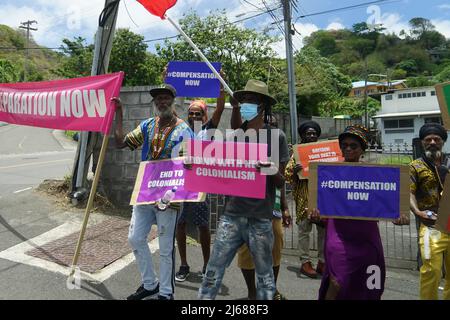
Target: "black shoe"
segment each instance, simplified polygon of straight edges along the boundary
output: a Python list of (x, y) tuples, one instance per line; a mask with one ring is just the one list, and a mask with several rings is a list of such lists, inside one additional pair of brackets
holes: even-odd
[(175, 276), (175, 280), (179, 282), (183, 282), (186, 280), (190, 273), (190, 269), (189, 266), (185, 266), (181, 265), (179, 270), (176, 274)]
[(174, 300), (174, 299), (173, 295), (166, 296), (160, 295), (158, 295), (158, 300)]
[(157, 286), (152, 290), (146, 290), (143, 285), (140, 286), (136, 291), (136, 292), (131, 295), (127, 297), (127, 300), (143, 300), (143, 299), (154, 295), (158, 293), (159, 293), (159, 284), (157, 284)]

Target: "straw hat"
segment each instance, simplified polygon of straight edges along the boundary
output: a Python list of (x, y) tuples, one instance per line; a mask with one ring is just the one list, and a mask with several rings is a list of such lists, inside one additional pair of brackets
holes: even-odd
[(234, 98), (240, 102), (242, 101), (244, 95), (248, 93), (254, 93), (262, 95), (265, 98), (269, 105), (274, 105), (277, 101), (269, 94), (268, 87), (264, 82), (252, 79), (250, 79), (247, 83), (244, 89), (244, 90), (235, 91), (233, 95)]

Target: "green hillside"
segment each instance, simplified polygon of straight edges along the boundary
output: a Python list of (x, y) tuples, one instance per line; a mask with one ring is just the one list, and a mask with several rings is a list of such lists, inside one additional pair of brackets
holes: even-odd
[[(0, 25), (0, 82), (11, 82), (22, 81), (24, 69), (26, 40), (26, 31), (19, 29), (13, 29), (5, 25)], [(62, 62), (63, 56), (53, 51), (40, 46), (30, 37), (29, 48), (44, 48), (42, 49), (33, 49), (29, 50), (29, 57), (27, 81), (36, 81), (54, 79), (59, 77), (54, 73)]]

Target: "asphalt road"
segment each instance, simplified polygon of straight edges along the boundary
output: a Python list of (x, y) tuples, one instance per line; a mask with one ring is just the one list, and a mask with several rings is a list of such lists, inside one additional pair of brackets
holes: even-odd
[[(70, 173), (75, 151), (64, 149), (53, 135), (51, 130), (7, 125), (0, 128), (0, 253), (41, 235), (70, 221), (80, 223), (84, 210), (66, 210), (55, 205), (54, 201), (33, 190), (45, 179), (54, 178), (62, 179), (65, 175)], [(0, 299), (40, 299), (51, 300), (66, 299), (70, 300), (123, 299), (137, 288), (140, 283), (137, 267), (134, 261), (117, 270), (111, 277), (101, 283), (82, 280), (81, 289), (69, 289), (66, 284), (67, 276), (53, 270), (14, 261), (10, 259), (0, 258)], [(281, 267), (278, 286), (280, 291), (290, 299), (307, 300), (316, 300), (320, 281), (302, 277), (298, 274), (299, 261), (297, 256), (284, 255)], [(412, 271), (396, 269), (388, 269), (384, 299), (418, 299), (418, 273)], [(201, 279), (199, 275), (202, 265), (200, 246), (188, 246), (188, 259), (191, 266), (191, 275), (187, 281), (176, 285), (175, 296), (177, 300), (195, 300)], [(217, 298), (221, 300), (237, 300), (246, 298), (246, 288), (240, 271), (234, 260), (225, 275), (222, 288)], [(157, 253), (154, 257), (155, 266), (158, 271), (159, 260)], [(102, 218), (100, 214), (93, 214), (91, 219)], [(179, 265), (179, 258), (177, 253), (176, 269)]]

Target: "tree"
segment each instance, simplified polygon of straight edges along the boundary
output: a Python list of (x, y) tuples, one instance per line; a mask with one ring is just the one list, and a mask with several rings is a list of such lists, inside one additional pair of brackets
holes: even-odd
[(440, 73), (436, 75), (436, 80), (439, 82), (443, 82), (450, 81), (450, 65), (447, 66), (447, 67), (443, 69)]
[[(271, 46), (275, 44), (279, 39), (258, 31), (251, 29), (247, 29), (237, 25), (230, 23), (224, 11), (210, 13), (207, 17), (201, 17), (193, 12), (189, 12), (183, 16), (179, 23), (186, 34), (190, 36), (193, 41), (210, 61), (221, 62), (224, 70), (227, 75), (229, 85), (234, 91), (243, 88), (248, 79), (253, 78), (266, 81), (271, 59), (275, 57), (275, 53)], [(200, 61), (200, 57), (196, 54), (185, 40), (180, 36), (174, 41), (165, 40), (164, 45), (157, 45), (156, 50), (160, 57), (166, 62), (177, 60), (190, 61)]]
[(0, 59), (0, 83), (8, 83), (17, 82), (19, 79), (19, 69), (8, 60), (4, 59)]
[(68, 78), (72, 78), (91, 75), (91, 70), (93, 58), (94, 45), (86, 45), (86, 39), (79, 37), (74, 37), (74, 40), (72, 41), (66, 38), (62, 40), (63, 44), (61, 47), (62, 52), (66, 57), (61, 66), (56, 70), (56, 74), (63, 77)]
[(115, 34), (113, 42), (109, 67), (110, 71), (114, 72), (119, 71), (124, 71), (125, 75), (124, 82), (124, 86), (145, 85), (154, 84), (160, 82), (160, 76), (162, 72), (164, 64), (162, 62), (157, 56), (146, 51), (148, 46), (144, 41), (144, 37), (134, 33), (128, 29), (118, 29)]
[(328, 31), (323, 30), (319, 30), (311, 34), (311, 36), (305, 38), (304, 42), (306, 46), (311, 46), (318, 50), (322, 56), (327, 57), (331, 56), (333, 54), (338, 52), (336, 41), (334, 36)]
[(416, 39), (420, 39), (423, 33), (434, 30), (435, 26), (431, 23), (431, 21), (425, 18), (417, 17), (416, 17), (409, 20), (409, 24), (411, 28), (410, 32), (413, 38)]
[(302, 49), (296, 57), (297, 67), (296, 73), (297, 81), (297, 93), (299, 113), (305, 115), (322, 115), (325, 109), (330, 111), (330, 114), (334, 114), (334, 101), (338, 100), (342, 97), (348, 95), (352, 87), (351, 79), (342, 73), (326, 58), (321, 56), (318, 50), (309, 47)]

